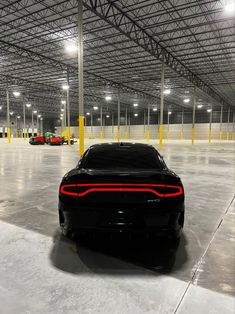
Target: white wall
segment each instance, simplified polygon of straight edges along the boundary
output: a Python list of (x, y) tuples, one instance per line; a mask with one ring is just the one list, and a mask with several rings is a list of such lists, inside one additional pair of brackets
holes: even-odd
[[(209, 123), (201, 123), (199, 124), (195, 124), (195, 139), (202, 140), (207, 140), (209, 131)], [(130, 138), (135, 139), (144, 139), (144, 125), (132, 125), (130, 128)], [(169, 128), (170, 139), (179, 139), (181, 130), (181, 124), (171, 124)], [(212, 139), (219, 139), (219, 133), (220, 123), (212, 123)], [(158, 138), (158, 125), (150, 125), (149, 129), (150, 133), (150, 139)], [(192, 125), (190, 124), (184, 124), (184, 139), (191, 139), (191, 135)], [(111, 126), (103, 126), (103, 134), (104, 138), (111, 138), (111, 134), (112, 128)], [(95, 139), (100, 137), (100, 126), (93, 126), (93, 133)], [(91, 129), (88, 125), (85, 129), (85, 137), (89, 138), (91, 134)], [(78, 127), (71, 127), (71, 133), (78, 137)], [(227, 124), (223, 123), (222, 128), (224, 138), (227, 131)], [(125, 126), (121, 126), (120, 130), (121, 132), (121, 138), (124, 138)], [(166, 124), (164, 127), (164, 138), (166, 138), (166, 134), (168, 130), (168, 126)], [(231, 122), (229, 128), (230, 134), (233, 130), (233, 126)], [(117, 135), (117, 127), (114, 127), (114, 132), (116, 138)], [(57, 127), (58, 132), (60, 132), (60, 127)]]

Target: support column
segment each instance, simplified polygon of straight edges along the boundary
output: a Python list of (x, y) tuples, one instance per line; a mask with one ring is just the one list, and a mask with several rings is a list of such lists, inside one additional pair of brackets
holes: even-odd
[(235, 111), (233, 114), (233, 122), (232, 135), (232, 140), (234, 140), (235, 138)]
[(194, 144), (195, 136), (195, 118), (196, 102), (196, 86), (194, 85), (193, 101), (193, 108), (192, 123), (192, 132), (191, 137), (192, 141), (192, 145)]
[(131, 130), (130, 127), (130, 119), (131, 115), (129, 113), (128, 122), (128, 139), (130, 139)]
[(147, 116), (147, 127), (146, 136), (146, 140), (149, 141), (150, 137), (150, 132), (149, 128), (150, 124), (150, 108), (148, 105)]
[(37, 115), (36, 121), (37, 131), (37, 135), (39, 135), (39, 121), (38, 112)]
[(7, 103), (7, 135), (8, 143), (10, 143), (11, 139), (11, 135), (10, 120), (10, 108), (9, 110), (10, 104), (9, 97), (9, 93), (8, 84), (7, 87), (6, 93)]
[(180, 139), (183, 140), (184, 138), (184, 131), (183, 133), (184, 127), (184, 108), (182, 111), (182, 117), (181, 126)]
[(67, 67), (67, 83), (68, 89), (67, 87), (67, 92), (66, 96), (67, 96), (66, 102), (67, 116), (67, 131), (68, 145), (71, 145), (71, 138), (70, 121), (70, 105), (69, 90), (70, 86), (69, 88), (69, 70)]
[(100, 140), (104, 139), (103, 138), (103, 117), (102, 110), (102, 106), (101, 104), (100, 111)]
[(43, 137), (43, 118), (40, 119), (41, 123), (41, 134)]
[(163, 57), (161, 72), (161, 94), (160, 111), (160, 117), (159, 134), (159, 146), (161, 150), (163, 147), (163, 120), (164, 102), (164, 54)]
[(230, 106), (228, 109), (228, 116), (227, 129), (226, 136), (226, 140), (229, 140), (229, 134), (230, 120)]
[(219, 134), (220, 132), (219, 138), (220, 136), (220, 143), (222, 141), (223, 137), (222, 126), (223, 112), (223, 105), (221, 105), (220, 120), (220, 131)]
[(33, 111), (33, 107), (32, 109), (32, 138), (34, 135), (34, 122)]
[(128, 123), (127, 120), (127, 109), (126, 107), (125, 116), (125, 131), (124, 138), (127, 139), (128, 137), (127, 124)]
[(144, 125), (144, 139), (146, 139), (146, 131), (145, 118), (145, 109), (144, 112), (144, 121), (143, 119)]
[(213, 111), (211, 107), (210, 115), (209, 128), (209, 136), (208, 137), (209, 143), (211, 143), (212, 137), (211, 124), (212, 126), (212, 115)]
[(26, 123), (25, 119), (26, 121), (25, 116), (25, 100), (23, 97), (23, 137), (25, 141), (27, 136), (26, 127)]
[(168, 141), (170, 137), (170, 115), (168, 110), (167, 117), (167, 134), (166, 137)]
[(78, 0), (78, 84), (79, 104), (79, 155), (82, 156), (84, 152), (84, 116), (83, 87), (83, 7), (82, 0)]
[(90, 124), (91, 122), (90, 127), (91, 125), (91, 131), (90, 138), (93, 139), (94, 139), (93, 126), (93, 112), (91, 109), (90, 120), (91, 118)]
[(120, 91), (118, 88), (118, 110), (117, 125), (117, 140), (119, 144), (120, 141)]
[(114, 114), (112, 111), (112, 125), (111, 134), (111, 138), (114, 139)]

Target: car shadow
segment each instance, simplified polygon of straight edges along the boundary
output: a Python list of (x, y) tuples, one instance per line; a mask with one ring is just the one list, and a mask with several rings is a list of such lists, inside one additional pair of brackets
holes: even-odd
[(92, 272), (98, 274), (102, 274), (123, 275), (121, 274), (132, 275), (138, 274), (146, 275), (150, 273), (158, 274), (171, 273), (181, 268), (187, 260), (186, 241), (184, 234), (181, 237), (180, 243), (172, 245), (168, 241), (159, 238), (148, 240), (141, 238), (134, 237), (130, 239), (122, 236), (110, 237), (111, 236), (71, 241), (58, 232), (54, 236), (54, 243), (50, 255), (51, 262), (53, 266), (63, 271), (75, 274)]

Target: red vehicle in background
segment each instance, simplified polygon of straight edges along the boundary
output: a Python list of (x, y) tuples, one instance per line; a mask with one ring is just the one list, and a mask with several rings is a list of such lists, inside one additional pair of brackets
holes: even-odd
[(62, 145), (62, 140), (61, 136), (57, 135), (54, 135), (52, 136), (47, 139), (47, 143), (50, 145)]
[(34, 136), (36, 137), (31, 137), (29, 141), (30, 144), (33, 145), (44, 145), (45, 143), (45, 137), (43, 136)]

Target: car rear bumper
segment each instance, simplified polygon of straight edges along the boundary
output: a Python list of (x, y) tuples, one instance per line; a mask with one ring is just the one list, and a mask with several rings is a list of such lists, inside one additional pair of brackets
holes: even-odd
[(168, 235), (179, 236), (181, 230), (183, 225), (184, 204), (183, 203), (175, 209), (165, 210), (167, 209), (150, 210), (141, 208), (123, 209), (122, 207), (113, 209), (109, 208), (110, 209), (83, 208), (68, 210), (60, 203), (59, 209), (62, 221), (66, 230), (77, 232), (120, 232), (143, 233), (152, 233), (160, 235)]

